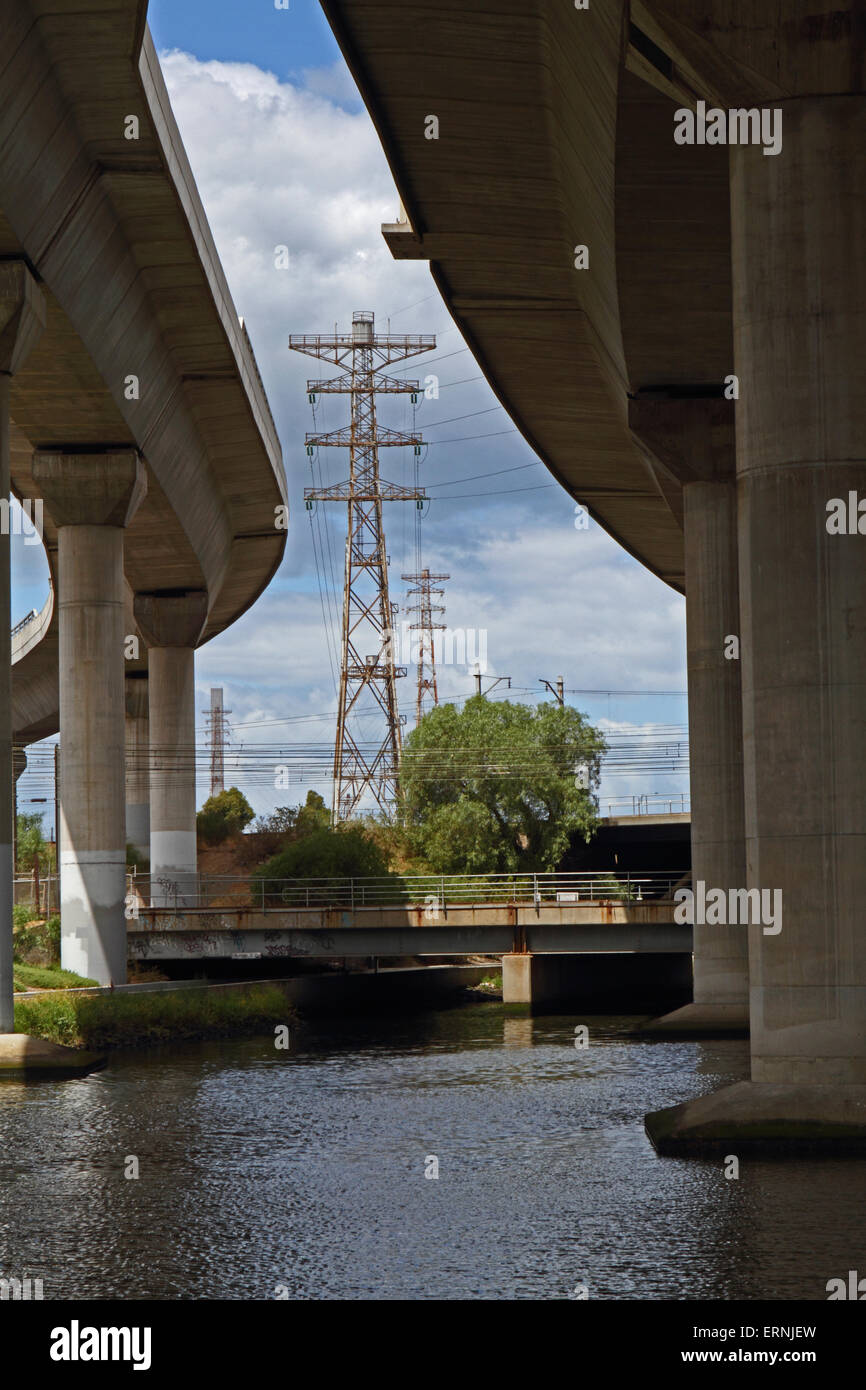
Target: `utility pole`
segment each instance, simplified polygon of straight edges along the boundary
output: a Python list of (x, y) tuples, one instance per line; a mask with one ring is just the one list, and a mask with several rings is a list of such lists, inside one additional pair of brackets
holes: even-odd
[(486, 691), (482, 692), (482, 673), (479, 666), (474, 673), (474, 678), (476, 685), (476, 696), (480, 697), (482, 693), (486, 696), (500, 683), (505, 682), (509, 690), (511, 687), (511, 682), (512, 678), (509, 676), (501, 676), (492, 680)]
[[(340, 367), (341, 376), (308, 383), (309, 401), (314, 407), (318, 394), (343, 394), (351, 396), (351, 424), (327, 434), (307, 433), (306, 450), (311, 459), (319, 446), (349, 449), (349, 480), (331, 487), (305, 489), (306, 507), (311, 510), (315, 501), (339, 501), (348, 506), (341, 644), (341, 669), (334, 765), (334, 821), (350, 818), (367, 790), (385, 811), (395, 800), (402, 741), (396, 682), (407, 670), (395, 666), (392, 636), (396, 607), (390, 602), (382, 507), (384, 501), (415, 501), (420, 508), (427, 496), (417, 485), (417, 473), (423, 442), (416, 432), (404, 433), (376, 425), (376, 394), (410, 394), (416, 403), (421, 385), (387, 376), (383, 370), (393, 363), (434, 349), (437, 341), (433, 335), (376, 335), (373, 312), (354, 312), (351, 335), (291, 335), (289, 348)], [(414, 448), (416, 486), (409, 488), (385, 482), (379, 476), (379, 448), (406, 446)], [(385, 730), (381, 742), (368, 753), (359, 744), (350, 727), (350, 716), (371, 711), (384, 714)], [(373, 697), (366, 710), (362, 708), (365, 692)]]
[(444, 589), (431, 586), (451, 579), (449, 574), (433, 574), (426, 568), (419, 573), (402, 575), (403, 581), (415, 583), (418, 587), (407, 590), (406, 597), (417, 597), (419, 602), (405, 606), (408, 613), (418, 612), (419, 620), (410, 625), (410, 631), (420, 631), (420, 635), (417, 657), (417, 681), (416, 724), (420, 724), (422, 717), (422, 706), (425, 693), (432, 695), (433, 707), (438, 706), (438, 691), (435, 658), (434, 630), (445, 630), (445, 624), (433, 621), (433, 613), (445, 614), (445, 605), (434, 605), (431, 598), (444, 596)]
[(210, 768), (210, 796), (214, 797), (224, 791), (224, 753), (227, 728), (224, 716), (233, 711), (223, 709), (223, 688), (212, 688), (210, 709), (204, 713), (208, 724), (211, 749)]
[(561, 676), (557, 678), (555, 687), (547, 680), (543, 678), (539, 678), (541, 684), (547, 688), (554, 696), (560, 708), (564, 706), (564, 678)]

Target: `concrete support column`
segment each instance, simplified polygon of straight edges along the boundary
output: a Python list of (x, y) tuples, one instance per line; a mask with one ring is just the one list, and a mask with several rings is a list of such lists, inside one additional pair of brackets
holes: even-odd
[[(866, 173), (866, 98), (856, 95), (798, 97), (783, 102), (783, 153), (767, 159), (760, 147), (742, 146), (731, 150), (735, 365), (740, 384), (737, 434), (747, 885), (782, 894), (782, 910), (769, 933), (759, 921), (750, 926), (751, 1080), (647, 1119), (648, 1131), (662, 1151), (731, 1142), (788, 1142), (866, 1149), (866, 822), (866, 540), (858, 528), (858, 501), (866, 498)], [(835, 534), (834, 514), (846, 518)]]
[(866, 1083), (866, 933), (863, 929), (866, 866), (866, 534), (830, 534), (828, 503), (866, 497), (866, 104), (862, 95), (797, 99), (784, 103), (784, 154), (770, 160), (748, 147), (732, 152), (732, 211), (736, 363), (742, 386), (737, 429), (744, 629), (744, 718), (748, 876), (750, 886), (783, 891), (783, 923), (778, 936), (751, 927), (752, 1079), (793, 1084)]
[[(0, 529), (0, 1035), (14, 1031), (12, 911), (14, 886), (12, 807), (13, 795), (11, 694), (10, 541), (8, 526)], [(8, 500), (10, 493), (10, 405), (12, 377), (24, 362), (43, 331), (46, 319), (44, 299), (32, 275), (23, 262), (0, 262), (0, 499)]]
[[(636, 437), (657, 463), (682, 481), (686, 603), (691, 812), (692, 884), (703, 882), (707, 889), (740, 890), (746, 887), (739, 592), (734, 420), (732, 402), (711, 398), (632, 402), (628, 418)], [(744, 925), (698, 922), (694, 924), (693, 1002), (647, 1025), (642, 1031), (658, 1034), (747, 1034), (749, 1026), (748, 931)]]
[(150, 852), (150, 792), (148, 682), (146, 675), (125, 678), (126, 711), (126, 839), (140, 855), (149, 860)]
[[(694, 482), (684, 487), (684, 506), (692, 860), (692, 881), (727, 890), (745, 888), (744, 805), (736, 483), (732, 479)], [(748, 1030), (748, 934), (745, 926), (696, 924), (693, 966), (693, 995), (696, 1008), (711, 1024), (716, 1013), (720, 1024)]]
[(150, 755), (150, 831), (151, 899), (155, 907), (194, 901), (197, 888), (195, 730), (195, 647), (207, 618), (207, 595), (200, 590), (183, 593), (140, 594), (135, 597), (135, 618), (148, 644)]
[[(740, 631), (738, 580), (736, 484), (733, 476), (724, 479), (690, 482), (683, 487), (684, 511), (691, 815), (692, 885), (702, 881), (709, 889), (737, 890), (746, 887), (741, 684), (739, 651)], [(691, 1034), (748, 1033), (749, 1024), (748, 928), (737, 923), (694, 923), (693, 1003), (648, 1025), (646, 1032)]]
[(61, 776), (61, 960), (63, 967), (108, 985), (126, 981), (124, 758), (125, 754), (123, 533), (146, 491), (145, 471), (135, 452), (57, 454), (44, 451), (34, 455), (33, 477), (58, 529), (59, 656)]

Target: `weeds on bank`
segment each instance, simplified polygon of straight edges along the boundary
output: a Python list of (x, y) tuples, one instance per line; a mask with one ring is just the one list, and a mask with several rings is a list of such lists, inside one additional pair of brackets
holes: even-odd
[(256, 986), (242, 992), (231, 990), (201, 990), (130, 995), (71, 995), (63, 993), (15, 1002), (15, 1031), (41, 1036), (59, 1044), (96, 1050), (163, 1043), (169, 1041), (271, 1032), (275, 1024), (291, 1022), (295, 1014), (278, 986)]

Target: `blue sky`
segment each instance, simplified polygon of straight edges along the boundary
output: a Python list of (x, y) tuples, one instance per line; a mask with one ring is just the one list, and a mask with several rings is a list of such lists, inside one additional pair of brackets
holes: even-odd
[[(416, 370), (439, 377), (440, 399), (422, 401), (417, 420), (428, 442), (421, 478), (432, 500), (423, 519), (423, 565), (451, 574), (445, 597), (447, 625), (486, 633), (490, 677), (509, 675), (520, 699), (545, 699), (538, 677), (564, 677), (570, 701), (605, 727), (656, 725), (685, 729), (685, 696), (592, 695), (586, 691), (685, 691), (683, 602), (596, 528), (575, 530), (573, 500), (550, 478), (496, 401), (440, 300), (425, 263), (392, 261), (379, 227), (396, 216), (397, 196), (381, 147), (316, 0), (293, 0), (287, 12), (264, 0), (242, 5), (224, 0), (151, 0), (149, 19), (176, 116), (239, 314), (245, 319), (282, 442), (293, 510), (286, 559), (276, 580), (253, 610), (197, 654), (197, 696), (201, 740), (210, 686), (223, 685), (236, 748), (243, 759), (253, 745), (332, 741), (336, 706), (335, 669), (345, 523), (342, 507), (304, 512), (303, 488), (346, 476), (346, 455), (324, 449), (311, 470), (303, 435), (314, 427), (305, 384), (321, 365), (287, 351), (288, 335), (347, 325), (355, 308), (374, 309), (380, 326), (390, 316), (393, 332), (436, 333), (437, 349)], [(400, 574), (414, 568), (412, 508), (397, 505), (385, 510), (393, 599), (404, 600)], [(13, 541), (13, 621), (44, 600), (44, 558)], [(687, 791), (687, 778), (658, 773), (604, 779), (603, 796)], [(276, 791), (271, 775), (233, 777), (229, 760), (226, 777), (243, 785), (258, 813), (304, 797), (306, 785)], [(473, 691), (471, 669), (440, 670), (440, 696), (460, 700)], [(411, 476), (411, 459), (387, 449), (382, 458), (382, 475), (400, 482)], [(323, 397), (317, 428), (332, 429), (342, 422), (346, 400)], [(383, 407), (382, 422), (402, 429), (411, 421), (403, 397)], [(414, 708), (414, 667), (400, 684), (401, 710)], [(275, 269), (275, 246), (289, 247), (289, 269)], [(330, 785), (313, 784), (330, 800)]]
[(290, 0), (289, 9), (277, 9), (271, 0), (156, 0), (150, 0), (148, 20), (157, 50), (178, 48), (203, 60), (253, 63), (276, 74), (280, 79), (301, 78), (305, 70), (327, 66), (338, 58), (339, 51), (318, 0)]

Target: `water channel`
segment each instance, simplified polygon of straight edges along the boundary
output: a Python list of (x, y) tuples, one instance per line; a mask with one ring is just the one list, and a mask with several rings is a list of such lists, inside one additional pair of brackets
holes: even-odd
[[(863, 1266), (866, 1159), (741, 1159), (739, 1179), (726, 1179), (724, 1159), (659, 1159), (643, 1133), (642, 1114), (746, 1076), (746, 1042), (646, 1042), (628, 1037), (629, 1018), (507, 1018), (500, 1004), (485, 1001), (416, 1015), (306, 1024), (297, 1031), (291, 1051), (277, 1051), (271, 1038), (178, 1045), (115, 1057), (106, 1070), (81, 1080), (0, 1087), (0, 1272), (42, 1278), (45, 1299), (503, 1299), (569, 1299), (583, 1283), (592, 1299), (826, 1299), (826, 1281)], [(589, 1024), (590, 1047), (574, 1048), (576, 1023)], [(124, 1177), (131, 1156), (138, 1158), (139, 1178)]]

